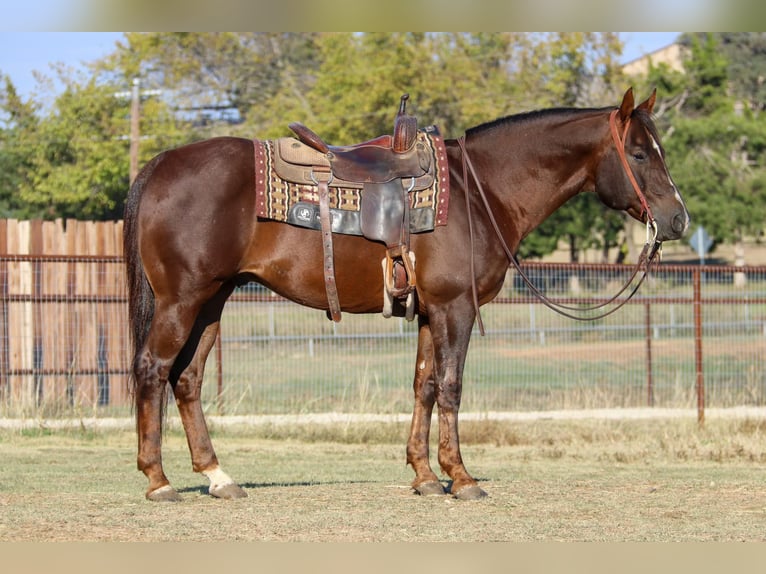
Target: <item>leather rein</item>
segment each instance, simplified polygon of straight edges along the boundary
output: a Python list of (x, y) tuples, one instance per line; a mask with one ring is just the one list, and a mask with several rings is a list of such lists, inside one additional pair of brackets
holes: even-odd
[[(647, 238), (632, 274), (621, 289), (613, 296), (604, 302), (588, 307), (573, 307), (552, 300), (539, 290), (522, 270), (520, 264), (504, 239), (490, 206), (478, 176), (467, 152), (464, 135), (458, 138), (457, 142), (462, 152), (463, 182), (465, 193), (471, 251), (470, 261), (472, 282), (472, 295), (481, 336), (485, 334), (483, 323), (480, 315), (474, 266), (473, 227), (468, 190), (468, 172), (469, 170), (493, 228), (507, 257), (527, 286), (547, 307), (564, 316), (578, 321), (591, 321), (601, 319), (615, 312), (628, 302), (636, 293), (648, 274), (656, 255), (661, 249), (661, 242), (656, 241), (657, 226), (648, 203), (629, 165), (625, 152), (625, 139), (630, 123), (630, 117), (625, 123), (622, 135), (617, 128), (617, 109), (609, 115), (610, 131), (624, 170), (640, 202), (647, 219)], [(569, 311), (587, 312), (599, 310), (615, 302), (628, 288), (643, 266), (643, 274), (639, 281), (627, 296), (614, 307), (595, 315), (585, 317), (576, 315)]]

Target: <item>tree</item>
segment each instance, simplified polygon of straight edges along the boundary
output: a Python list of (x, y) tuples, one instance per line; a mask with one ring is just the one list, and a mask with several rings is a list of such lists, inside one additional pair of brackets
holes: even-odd
[(262, 137), (271, 133), (276, 122), (272, 111), (282, 112), (277, 106), (269, 110), (269, 102), (281, 101), (288, 108), (308, 89), (315, 63), (314, 33), (176, 33), (162, 32), (158, 33), (128, 33), (116, 52), (101, 63), (101, 68), (126, 78), (139, 77), (147, 85), (163, 89), (181, 116), (194, 124), (198, 137), (217, 135), (222, 131), (233, 134), (242, 131), (235, 126), (241, 125), (255, 131)]
[(80, 88), (71, 86), (56, 100), (53, 113), (41, 121), (36, 132), (39, 142), (31, 158), (31, 168), (19, 189), (21, 198), (41, 211), (45, 217), (118, 218), (119, 198), (129, 186), (125, 176), (128, 156), (126, 144), (117, 139), (121, 132), (127, 134), (127, 123), (120, 132), (110, 123), (115, 114), (114, 107), (120, 105), (115, 98), (105, 94), (97, 87), (91, 85)]
[[(766, 32), (723, 32), (711, 34), (716, 41), (716, 47), (727, 62), (728, 85), (733, 97), (742, 102), (754, 112), (763, 112), (766, 108)], [(687, 45), (691, 45), (693, 37), (704, 40), (706, 35), (698, 34), (682, 38)]]
[[(57, 71), (65, 88), (55, 99), (50, 109), (42, 113), (37, 106), (22, 103), (6, 85), (6, 106), (10, 111), (11, 122), (5, 133), (6, 138), (13, 136), (13, 143), (5, 146), (4, 160), (13, 166), (8, 169), (14, 178), (6, 184), (23, 208), (17, 212), (26, 216), (50, 218), (61, 217), (97, 219), (117, 219), (121, 217), (128, 186), (129, 140), (129, 101), (115, 98), (115, 86), (105, 81), (98, 74), (85, 76), (61, 68)], [(177, 120), (161, 101), (145, 102), (142, 112), (142, 127), (148, 138), (143, 142), (141, 160), (145, 161), (160, 150), (178, 143), (180, 139)]]
[(35, 139), (30, 136), (36, 131), (38, 123), (37, 113), (38, 107), (33, 101), (23, 101), (10, 79), (6, 77), (0, 77), (5, 87), (0, 92), (0, 217), (9, 218), (23, 218), (37, 215), (33, 209), (19, 196), (18, 191), (31, 167), (31, 157)]
[[(668, 75), (666, 70), (656, 69), (650, 72), (651, 77), (672, 89), (661, 106), (658, 124), (665, 133), (664, 140), (668, 162), (678, 187), (685, 198), (694, 223), (705, 227), (717, 243), (732, 242), (742, 253), (744, 237), (762, 233), (766, 210), (766, 122), (759, 106), (743, 105), (732, 86), (738, 84), (730, 79), (730, 72), (735, 69), (719, 48), (720, 36), (713, 34), (685, 36), (682, 41), (690, 47), (690, 56), (684, 64), (687, 73), (680, 75)], [(748, 42), (740, 42), (739, 46), (748, 46)]]

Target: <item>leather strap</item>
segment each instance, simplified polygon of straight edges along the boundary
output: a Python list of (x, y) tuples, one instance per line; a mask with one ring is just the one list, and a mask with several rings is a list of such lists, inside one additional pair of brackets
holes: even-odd
[(341, 311), (335, 278), (332, 233), (332, 223), (329, 205), (329, 196), (328, 181), (318, 181), (319, 203), (320, 221), (321, 227), (323, 251), (324, 255), (323, 262), (324, 274), (326, 291), (329, 305), (329, 313), (332, 320), (338, 323), (341, 319)]
[(611, 134), (624, 170), (642, 206), (642, 208), (646, 214), (649, 222), (653, 222), (654, 218), (647, 200), (638, 183), (628, 162), (625, 151), (625, 147), (627, 132), (630, 125), (630, 117), (625, 123), (621, 137), (617, 128), (617, 117), (619, 110), (614, 110), (610, 115), (609, 121)]

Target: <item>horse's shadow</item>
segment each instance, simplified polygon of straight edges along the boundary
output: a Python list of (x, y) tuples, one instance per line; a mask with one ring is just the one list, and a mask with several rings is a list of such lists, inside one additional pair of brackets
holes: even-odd
[[(315, 486), (342, 485), (367, 484), (373, 484), (377, 481), (367, 480), (345, 481), (336, 480), (334, 481), (304, 481), (282, 482), (252, 482), (240, 483), (239, 486), (246, 490), (252, 489), (254, 490), (268, 488), (310, 487)], [(208, 485), (199, 485), (195, 486), (183, 487), (178, 489), (178, 493), (191, 493), (208, 494)]]
[[(355, 480), (345, 481), (339, 480), (323, 481), (320, 480), (316, 481), (268, 482), (251, 482), (241, 483), (239, 486), (246, 490), (253, 490), (271, 488), (311, 487), (316, 486), (343, 485), (374, 484), (379, 481), (367, 480)], [(197, 493), (203, 495), (208, 495), (208, 485), (199, 485), (179, 488), (178, 493)], [(451, 493), (452, 485), (452, 480), (442, 482), (446, 494)], [(483, 482), (491, 479), (483, 478), (476, 478), (477, 482)]]

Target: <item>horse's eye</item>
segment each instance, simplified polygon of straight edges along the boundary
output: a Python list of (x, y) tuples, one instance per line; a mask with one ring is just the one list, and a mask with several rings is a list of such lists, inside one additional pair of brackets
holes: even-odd
[(637, 161), (641, 162), (645, 161), (648, 157), (646, 153), (642, 150), (637, 150), (632, 153), (632, 157)]

